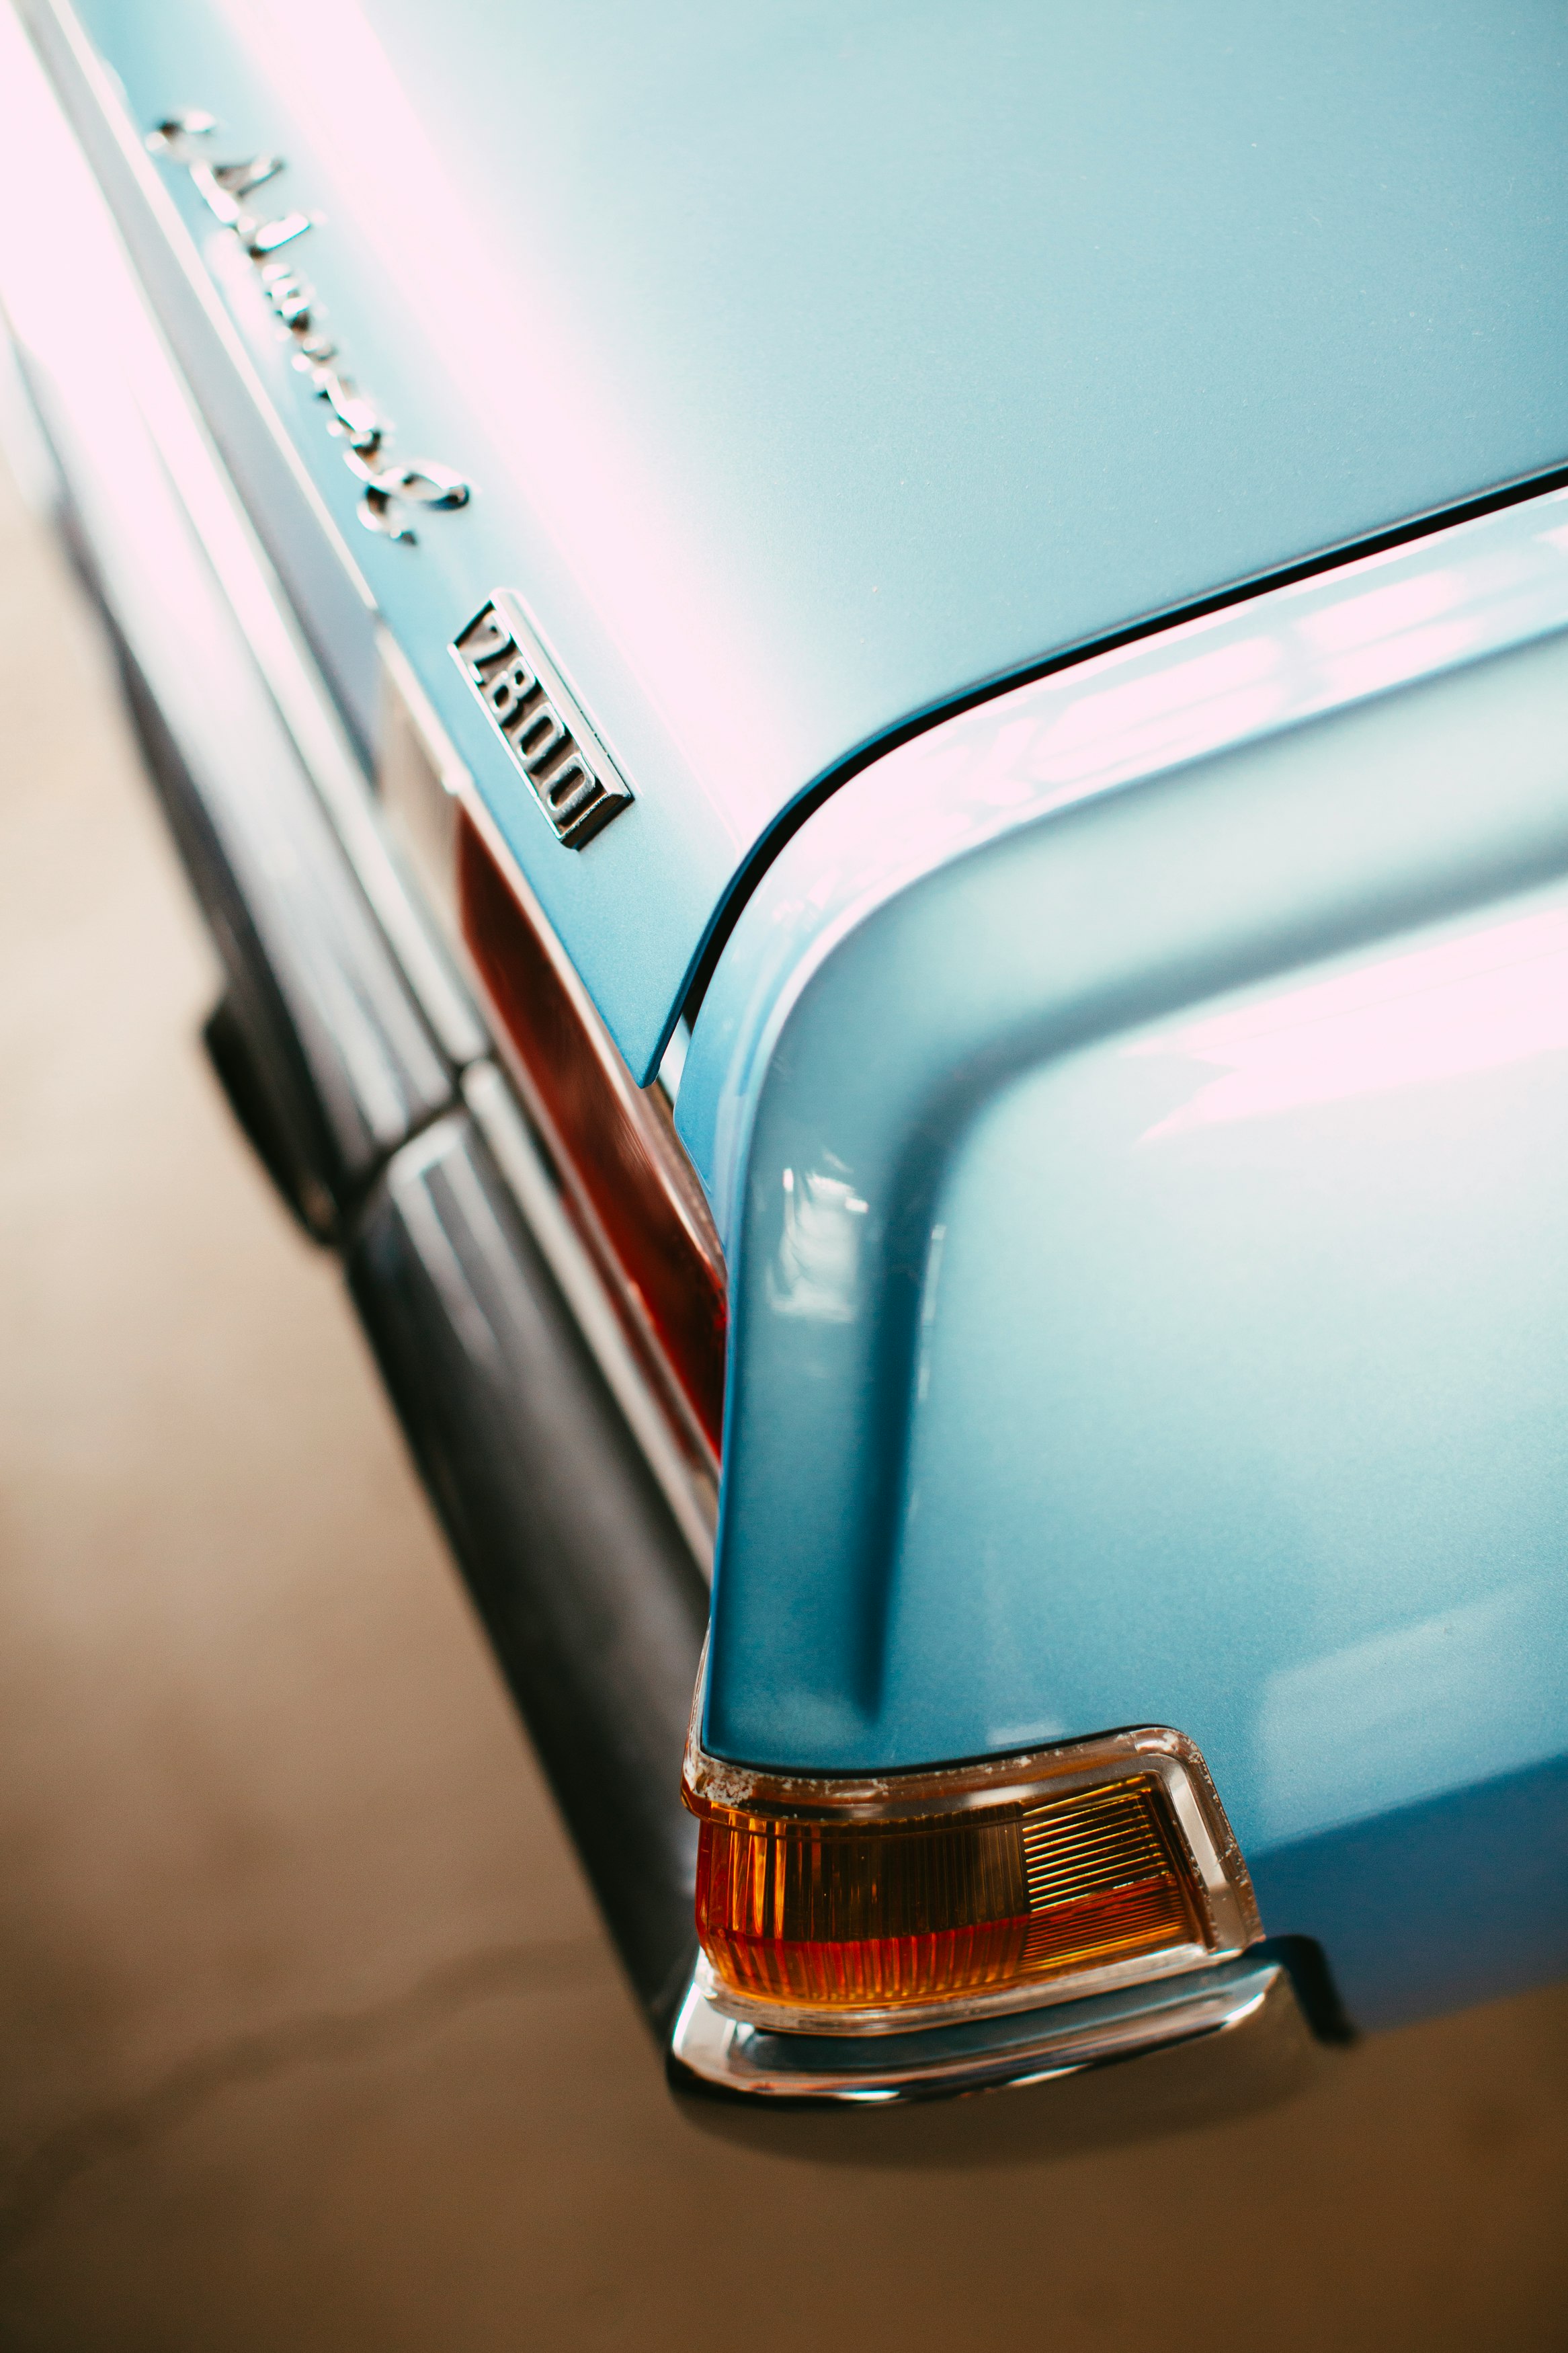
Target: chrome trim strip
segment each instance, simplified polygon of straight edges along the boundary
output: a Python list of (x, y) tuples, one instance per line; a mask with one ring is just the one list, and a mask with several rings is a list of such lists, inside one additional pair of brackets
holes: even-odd
[(773, 2032), (723, 2014), (694, 1978), (676, 2020), (669, 2045), (674, 2066), (708, 2088), (769, 2102), (806, 2102), (875, 2106), (1042, 2083), (1179, 2043), (1233, 2034), (1272, 2013), (1300, 2011), (1285, 1968), (1270, 1957), (1257, 1954), (1155, 1982), (997, 2018), (847, 2042), (811, 2034)]
[(775, 856), (740, 911), (694, 1021), (680, 1130), (705, 1180), (726, 1254), (739, 1250), (746, 1170), (763, 1072), (789, 1017), (842, 940), (903, 892), (976, 850), (1110, 793), (1132, 789), (1568, 628), (1568, 490), (1556, 489), (1408, 539), (1072, 661), (927, 724), (838, 787)]

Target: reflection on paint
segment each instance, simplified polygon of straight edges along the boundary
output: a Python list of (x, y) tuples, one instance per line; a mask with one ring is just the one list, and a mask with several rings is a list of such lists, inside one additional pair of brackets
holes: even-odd
[(1256, 636), (1196, 655), (1165, 663), (1115, 685), (1081, 694), (1038, 731), (1028, 756), (1028, 773), (1037, 782), (1063, 784), (1084, 780), (1132, 759), (1161, 765), (1193, 754), (1264, 723), (1283, 701), (1279, 684), (1258, 685), (1282, 667), (1281, 647), (1268, 636)]
[(1305, 640), (1324, 653), (1334, 654), (1387, 638), (1426, 622), (1460, 604), (1467, 590), (1462, 573), (1450, 567), (1395, 581), (1379, 588), (1352, 596), (1302, 617), (1298, 625)]
[(860, 1250), (868, 1205), (845, 1176), (784, 1169), (784, 1219), (777, 1251), (768, 1272), (768, 1303), (775, 1314), (828, 1323), (850, 1323), (857, 1313)]
[[(799, 938), (843, 922), (853, 902), (868, 904), (967, 845), (1101, 794), (1568, 623), (1568, 524), (1521, 533), (1517, 511), (1505, 511), (1079, 661), (994, 698), (883, 757), (829, 801), (809, 828), (812, 878), (795, 895), (796, 858), (784, 851), (757, 904), (781, 892), (763, 918)], [(1543, 497), (1537, 512), (1559, 512), (1568, 492)]]
[(1451, 666), (1478, 648), (1479, 628), (1475, 620), (1457, 619), (1420, 628), (1404, 629), (1387, 638), (1324, 663), (1324, 681), (1331, 700), (1347, 702)]
[(1139, 1138), (1143, 1145), (1196, 1129), (1476, 1073), (1568, 1049), (1568, 911), (1554, 910), (1492, 926), (1437, 946), (1381, 960), (1345, 977), (1287, 991), (1257, 1005), (1139, 1041), (1124, 1050), (1130, 1056), (1179, 1056), (1224, 1071)]
[(931, 1338), (936, 1318), (942, 1264), (947, 1233), (946, 1223), (937, 1222), (931, 1229), (921, 1305), (916, 1387), (917, 1402), (923, 1403), (929, 1396), (931, 1381)]
[(1430, 1799), (1451, 1789), (1532, 1765), (1568, 1750), (1568, 1695), (1561, 1678), (1557, 1602), (1549, 1588), (1521, 1587), (1382, 1634), (1272, 1675), (1263, 1690), (1257, 1723), (1262, 1836), (1280, 1843)]

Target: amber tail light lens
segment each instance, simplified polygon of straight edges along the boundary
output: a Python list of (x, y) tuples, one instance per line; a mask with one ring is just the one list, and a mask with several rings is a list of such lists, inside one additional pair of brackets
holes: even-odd
[(725, 1767), (696, 1749), (688, 1757), (685, 1801), (700, 1820), (695, 1915), (715, 1998), (746, 2016), (821, 2029), (1026, 2003), (1032, 1991), (1128, 1964), (1153, 1969), (1197, 1966), (1213, 1953), (1239, 1950), (1259, 1932), (1248, 1882), (1200, 1759), (1180, 1735), (1159, 1732), (1105, 1736), (1103, 1742), (926, 1776), (891, 1776), (874, 1785), (775, 1779)]
[(548, 941), (500, 869), (467, 810), (458, 811), (456, 846), (458, 925), (512, 1053), (518, 1077), (583, 1217), (589, 1240), (654, 1344), (708, 1450), (717, 1459), (721, 1428), (727, 1305), (722, 1260), (707, 1207), (659, 1097), (637, 1087), (615, 1047), (563, 974)]

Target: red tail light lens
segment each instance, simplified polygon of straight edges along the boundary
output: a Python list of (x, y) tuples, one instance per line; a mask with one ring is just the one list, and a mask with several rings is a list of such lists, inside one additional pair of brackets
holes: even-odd
[(557, 953), (492, 855), (469, 814), (458, 809), (455, 849), (460, 931), (513, 1055), (516, 1074), (580, 1211), (588, 1239), (658, 1351), (704, 1441), (717, 1459), (721, 1430), (727, 1303), (721, 1252), (700, 1189), (678, 1142), (661, 1097), (637, 1088), (606, 1032), (562, 969)]

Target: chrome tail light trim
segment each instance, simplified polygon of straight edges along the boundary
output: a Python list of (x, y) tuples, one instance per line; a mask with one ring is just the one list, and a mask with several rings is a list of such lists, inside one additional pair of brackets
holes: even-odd
[(1271, 1956), (1258, 1953), (1176, 1976), (1023, 2012), (851, 2041), (839, 2037), (779, 2032), (727, 2015), (694, 1980), (678, 2014), (670, 2040), (671, 2073), (677, 2088), (726, 2094), (761, 2102), (858, 2107), (885, 2106), (1005, 2088), (1022, 2089), (1163, 2049), (1272, 2027), (1286, 2033), (1304, 2059), (1312, 2043), (1285, 1967)]

